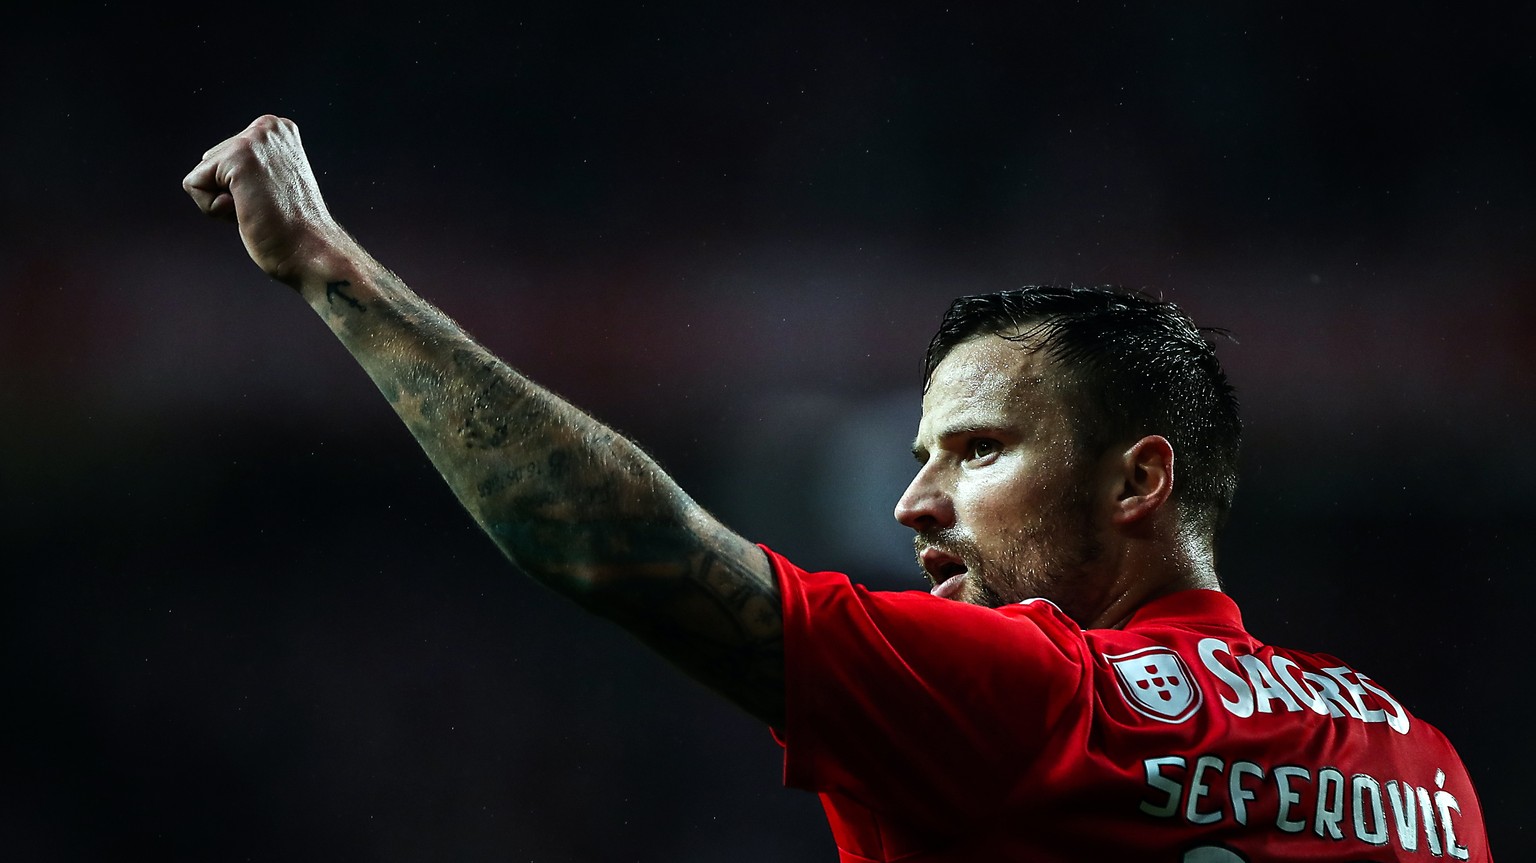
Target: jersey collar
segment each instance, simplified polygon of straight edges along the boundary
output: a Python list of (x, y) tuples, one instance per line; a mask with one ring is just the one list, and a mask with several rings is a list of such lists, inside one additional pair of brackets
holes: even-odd
[(1187, 627), (1192, 625), (1201, 628), (1219, 627), (1245, 631), (1238, 606), (1230, 597), (1220, 591), (1204, 589), (1191, 589), (1176, 592), (1153, 600), (1143, 605), (1134, 612), (1125, 625), (1125, 629), (1158, 624), (1175, 624)]

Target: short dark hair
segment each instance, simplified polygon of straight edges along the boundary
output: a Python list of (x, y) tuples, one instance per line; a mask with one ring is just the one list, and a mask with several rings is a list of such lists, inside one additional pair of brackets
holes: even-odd
[(1184, 519), (1213, 536), (1225, 524), (1236, 489), (1241, 426), (1237, 399), (1206, 335), (1228, 336), (1224, 330), (1198, 327), (1179, 307), (1141, 292), (1112, 287), (1068, 286), (1034, 286), (953, 300), (926, 352), (924, 375), (925, 391), (937, 366), (955, 346), (978, 336), (993, 335), (1025, 344), (1032, 351), (1042, 351), (1067, 377), (1070, 410), (1076, 412), (1077, 444), (1085, 453), (1096, 454), (1119, 442), (1157, 433), (1170, 441), (1176, 455), (1174, 498)]

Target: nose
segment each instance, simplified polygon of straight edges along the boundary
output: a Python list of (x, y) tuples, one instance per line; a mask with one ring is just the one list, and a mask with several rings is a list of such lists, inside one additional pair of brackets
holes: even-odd
[(896, 504), (894, 516), (899, 523), (915, 531), (920, 532), (951, 527), (955, 522), (953, 504), (950, 495), (946, 492), (930, 467), (925, 465), (919, 471)]

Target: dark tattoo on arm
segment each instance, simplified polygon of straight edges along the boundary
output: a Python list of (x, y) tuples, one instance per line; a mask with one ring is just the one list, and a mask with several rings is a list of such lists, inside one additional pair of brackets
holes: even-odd
[[(691, 675), (766, 722), (782, 723), (784, 707), (783, 631), (779, 592), (766, 554), (704, 513), (638, 446), (522, 376), (476, 344), (446, 317), (410, 292), (387, 272), (378, 277), (378, 292), (366, 319), (328, 313), (327, 319), (370, 374), (472, 516), (519, 568), (590, 610), (616, 622)], [(361, 312), (364, 304), (344, 291), (349, 281), (325, 282), (325, 307), (340, 301)]]
[(336, 298), (340, 297), (347, 305), (360, 312), (368, 311), (363, 304), (340, 289), (352, 286), (348, 280), (328, 281), (325, 286), (327, 304), (334, 304)]
[(783, 725), (785, 708), (783, 624), (780, 597), (765, 555), (754, 546), (731, 548), (727, 541), (716, 548), (695, 551), (685, 562), (651, 577), (616, 580), (611, 588), (592, 597), (589, 608), (613, 620), (691, 676), (771, 726)]

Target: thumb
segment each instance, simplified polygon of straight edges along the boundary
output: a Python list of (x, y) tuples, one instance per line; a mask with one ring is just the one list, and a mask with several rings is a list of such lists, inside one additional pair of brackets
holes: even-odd
[(230, 222), (238, 222), (237, 214), (233, 196), (227, 191), (217, 195), (206, 209), (206, 213), (211, 217)]

